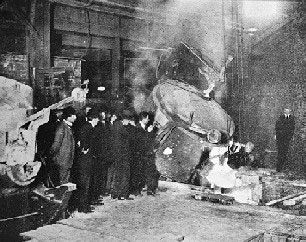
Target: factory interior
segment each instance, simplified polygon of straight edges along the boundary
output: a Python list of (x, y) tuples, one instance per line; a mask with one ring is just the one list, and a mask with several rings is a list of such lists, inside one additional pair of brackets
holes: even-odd
[(0, 0), (0, 241), (247, 241), (306, 241), (306, 0), (27, 0)]

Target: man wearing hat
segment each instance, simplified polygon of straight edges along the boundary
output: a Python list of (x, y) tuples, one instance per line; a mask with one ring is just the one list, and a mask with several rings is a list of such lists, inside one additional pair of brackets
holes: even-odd
[(92, 211), (92, 208), (90, 206), (91, 194), (89, 189), (92, 184), (93, 172), (93, 165), (94, 151), (93, 146), (96, 141), (95, 136), (95, 131), (94, 129), (98, 123), (99, 120), (98, 111), (92, 108), (86, 115), (87, 120), (84, 124), (80, 129), (79, 135), (77, 141), (78, 155), (76, 161), (76, 179), (77, 189), (78, 211), (81, 212), (87, 213)]
[(94, 205), (101, 204), (101, 195), (108, 195), (108, 192), (106, 188), (107, 182), (108, 171), (111, 164), (112, 163), (110, 151), (111, 145), (111, 137), (110, 126), (108, 122), (106, 122), (106, 118), (107, 108), (105, 105), (101, 105), (98, 111), (99, 121), (95, 128), (94, 134), (95, 141), (93, 144), (93, 169), (91, 189), (90, 188), (91, 204)]
[(57, 168), (57, 172), (59, 177), (56, 185), (60, 185), (63, 184), (68, 183), (70, 176), (70, 170), (72, 166), (74, 157), (75, 149), (75, 142), (73, 134), (71, 127), (76, 119), (75, 111), (74, 108), (69, 106), (63, 109), (62, 120), (59, 124), (56, 130), (55, 135), (54, 141), (51, 147), (50, 152), (53, 156), (53, 160)]

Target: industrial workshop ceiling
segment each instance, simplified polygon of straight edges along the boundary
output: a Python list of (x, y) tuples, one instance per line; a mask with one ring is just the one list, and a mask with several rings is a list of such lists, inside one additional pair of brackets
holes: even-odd
[(237, 55), (237, 51), (243, 45), (245, 50), (271, 33), (288, 21), (289, 17), (303, 1), (271, 1), (263, 0), (261, 1), (243, 0), (180, 0), (78, 0), (52, 0), (50, 1), (66, 3), (77, 6), (88, 7), (99, 10), (103, 7), (104, 11), (120, 15), (137, 18), (150, 20), (151, 31), (153, 28), (152, 23), (163, 21), (166, 25), (171, 25), (173, 37), (173, 41), (166, 41), (170, 46), (161, 46), (161, 43), (152, 43), (146, 47), (159, 48), (167, 48), (174, 44), (179, 40), (186, 42), (198, 49), (206, 56), (214, 62), (217, 67), (221, 67), (226, 60), (228, 55)]

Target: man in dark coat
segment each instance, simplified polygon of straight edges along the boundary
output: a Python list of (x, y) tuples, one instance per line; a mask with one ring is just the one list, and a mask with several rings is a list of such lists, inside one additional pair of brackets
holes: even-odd
[(73, 164), (75, 149), (75, 142), (72, 130), (71, 129), (73, 123), (76, 119), (75, 111), (72, 107), (68, 107), (63, 110), (63, 121), (60, 122), (56, 130), (54, 141), (51, 147), (50, 152), (53, 156), (53, 160), (58, 169), (59, 175), (59, 184), (54, 185), (59, 185), (63, 184), (68, 183), (70, 176), (70, 170)]
[(150, 127), (148, 130), (149, 117), (149, 113), (145, 112), (141, 112), (139, 115), (139, 119), (136, 126), (135, 139), (137, 142), (134, 155), (135, 164), (136, 170), (132, 172), (134, 179), (132, 179), (132, 186), (136, 192), (141, 193), (142, 188), (147, 184), (147, 195), (155, 195), (158, 185), (158, 181), (160, 174), (156, 168), (155, 159), (155, 154), (153, 150), (155, 143), (155, 133), (153, 130), (153, 125), (149, 126)]
[(76, 115), (77, 116), (76, 120), (73, 125), (73, 129), (76, 141), (78, 139), (79, 133), (80, 130), (82, 126), (86, 123), (87, 119), (87, 115), (89, 111), (90, 109), (91, 111), (91, 107), (87, 106), (86, 107), (80, 110), (79, 111)]
[(131, 156), (129, 144), (127, 131), (124, 125), (123, 120), (118, 116), (118, 120), (113, 123), (112, 130), (112, 151), (113, 167), (111, 184), (110, 185), (112, 198), (117, 199), (123, 200), (129, 198), (129, 194), (130, 188), (129, 190), (130, 170), (130, 162)]
[(39, 171), (38, 176), (35, 182), (43, 182), (46, 187), (54, 187), (54, 184), (59, 184), (58, 177), (59, 174), (56, 174), (57, 166), (54, 164), (52, 155), (50, 153), (50, 148), (53, 144), (57, 127), (61, 121), (58, 121), (55, 111), (51, 110), (50, 112), (49, 121), (43, 125), (39, 126), (37, 134), (37, 153), (38, 159), (42, 160), (42, 166)]
[(276, 141), (277, 145), (278, 153), (277, 167), (276, 168), (278, 172), (282, 171), (284, 169), (284, 165), (287, 159), (287, 155), (288, 153), (290, 140), (292, 139), (294, 133), (295, 125), (295, 120), (293, 115), (291, 115), (291, 112), (289, 108), (284, 108), (284, 113), (280, 116), (276, 122), (275, 131), (276, 129)]
[(147, 142), (146, 157), (145, 157), (147, 161), (146, 164), (146, 177), (147, 191), (147, 195), (151, 195), (154, 196), (156, 195), (156, 191), (158, 187), (158, 181), (160, 177), (160, 172), (157, 170), (155, 156), (154, 147), (157, 147), (156, 135), (157, 129), (156, 131), (152, 123), (147, 129), (148, 132), (147, 137)]
[(115, 125), (117, 122), (121, 122), (117, 118), (121, 116), (117, 113), (113, 113), (108, 115), (110, 116), (108, 117), (106, 117), (106, 123), (108, 124), (110, 132), (110, 141), (111, 139), (110, 146), (109, 159), (111, 162), (110, 166), (108, 170), (107, 180), (106, 187), (106, 191), (111, 193), (112, 187), (113, 187), (114, 173), (114, 161), (113, 154), (115, 154), (114, 148), (113, 135), (115, 131)]
[(89, 202), (89, 190), (91, 179), (92, 174), (93, 150), (93, 144), (95, 141), (94, 128), (97, 124), (99, 120), (98, 117), (98, 113), (94, 110), (90, 110), (87, 115), (87, 122), (80, 128), (77, 142), (78, 152), (78, 156), (76, 160), (76, 173), (77, 193), (78, 207), (78, 211), (81, 212), (87, 213), (92, 211)]
[(134, 136), (132, 140), (133, 158), (131, 170), (131, 177), (130, 184), (131, 192), (135, 195), (140, 195), (142, 190), (145, 186), (146, 182), (146, 173), (147, 161), (146, 156), (148, 145), (147, 143), (148, 141), (147, 137), (148, 133), (146, 129), (149, 119), (149, 115), (145, 112), (141, 112), (138, 116), (138, 120), (135, 131)]
[(106, 188), (108, 173), (109, 168), (112, 163), (110, 145), (111, 140), (110, 123), (105, 121), (107, 108), (105, 106), (101, 106), (99, 110), (99, 121), (97, 125), (94, 129), (95, 136), (95, 141), (93, 144), (93, 153), (94, 157), (93, 162), (93, 174), (91, 187), (90, 191), (91, 195), (91, 203), (96, 205), (97, 204), (101, 204), (101, 195), (108, 195), (108, 192)]
[(129, 189), (129, 193), (131, 194), (138, 195), (139, 193), (139, 185), (140, 181), (139, 170), (140, 169), (139, 164), (140, 166), (139, 161), (137, 158), (139, 142), (140, 142), (137, 137), (137, 130), (135, 122), (135, 116), (132, 112), (128, 110), (124, 110), (123, 113), (125, 128), (127, 132), (128, 141), (129, 145), (131, 159), (130, 157), (130, 172)]

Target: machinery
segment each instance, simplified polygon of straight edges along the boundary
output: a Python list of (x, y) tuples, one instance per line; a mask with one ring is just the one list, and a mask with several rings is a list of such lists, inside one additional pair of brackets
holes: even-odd
[(48, 139), (48, 137), (39, 137), (40, 128), (49, 122), (51, 118), (50, 114), (55, 110), (61, 109), (67, 106), (74, 106), (77, 110), (85, 105), (87, 88), (75, 88), (72, 92), (70, 96), (43, 109), (32, 115), (28, 114), (33, 110), (32, 103), (33, 92), (31, 87), (28, 86), (11, 79), (0, 77), (0, 109), (1, 111), (0, 122), (1, 129), (0, 136), (0, 236), (8, 237), (26, 231), (48, 224), (52, 223), (63, 217), (67, 208), (69, 199), (72, 193), (75, 188), (75, 184), (70, 183), (54, 188), (47, 188), (40, 183), (39, 174), (44, 173), (45, 165), (37, 153), (42, 141)]
[(1, 81), (1, 97), (3, 113), (5, 116), (0, 120), (2, 129), (0, 153), (0, 173), (1, 189), (18, 186), (26, 186), (32, 183), (35, 179), (41, 167), (41, 161), (37, 160), (36, 152), (37, 150), (37, 144), (36, 140), (38, 128), (49, 121), (51, 109), (61, 109), (68, 105), (79, 106), (86, 101), (86, 91), (81, 88), (75, 88), (72, 93), (72, 96), (66, 98), (48, 107), (41, 110), (33, 115), (27, 116), (27, 112), (33, 108), (30, 103), (32, 99), (32, 89), (28, 86), (17, 82), (17, 81), (3, 77), (0, 77)]
[(208, 157), (204, 157), (203, 152), (205, 149), (211, 151), (213, 147), (218, 147), (222, 150), (226, 150), (228, 141), (234, 132), (234, 123), (232, 119), (215, 99), (214, 91), (218, 91), (216, 86), (224, 85), (224, 80), (222, 74), (222, 69), (218, 70), (208, 58), (204, 58), (199, 51), (189, 46), (185, 43), (181, 42), (176, 48), (170, 49), (161, 56), (157, 71), (157, 75), (159, 82), (154, 88), (147, 102), (147, 107), (155, 113), (155, 121), (159, 128), (158, 138), (160, 145), (156, 153), (156, 164), (158, 169), (164, 177), (175, 181), (184, 182), (188, 182), (193, 171)]

